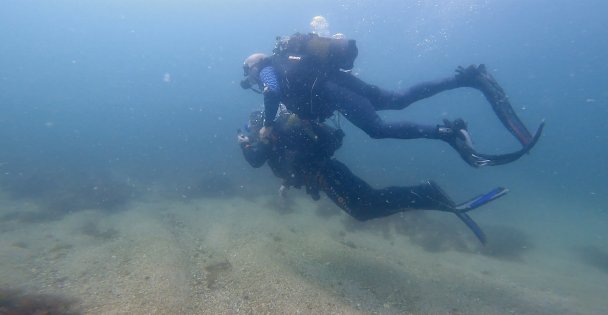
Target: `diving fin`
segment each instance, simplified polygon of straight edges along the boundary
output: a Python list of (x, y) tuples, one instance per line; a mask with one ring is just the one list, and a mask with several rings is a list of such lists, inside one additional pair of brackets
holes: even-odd
[(493, 166), (507, 164), (517, 160), (527, 153), (535, 146), (539, 139), (542, 133), (544, 126), (544, 120), (537, 130), (534, 136), (528, 144), (518, 151), (510, 153), (497, 155), (493, 155), (478, 153), (474, 151), (470, 151), (470, 157), (466, 161), (470, 164), (476, 167), (485, 166)]
[(486, 242), (486, 236), (485, 234), (473, 219), (466, 213), (460, 213), (456, 212), (455, 214), (457, 215), (459, 219), (463, 221), (472, 231), (478, 239), (484, 246)]
[(505, 154), (494, 155), (479, 153), (471, 146), (470, 135), (467, 142), (456, 138), (455, 142), (450, 143), (463, 159), (465, 162), (474, 167), (489, 166), (493, 166), (507, 164), (516, 161), (531, 150), (536, 144), (542, 134), (545, 123), (543, 121), (538, 128), (533, 138), (521, 149), (517, 151)]
[(486, 238), (485, 234), (477, 224), (467, 213), (469, 211), (477, 208), (494, 200), (503, 196), (508, 192), (508, 188), (499, 187), (494, 189), (489, 192), (471, 199), (465, 202), (454, 207), (452, 212), (462, 221), (467, 225), (479, 240), (484, 246), (486, 242)]
[(482, 63), (477, 69), (477, 83), (474, 87), (481, 91), (492, 107), (495, 113), (499, 119), (511, 134), (525, 147), (529, 146), (535, 139), (517, 115), (514, 110), (505, 91), (490, 73), (486, 69)]
[(498, 187), (484, 194), (480, 195), (460, 204), (455, 204), (443, 190), (434, 181), (428, 181), (424, 184), (419, 186), (418, 192), (424, 196), (428, 200), (432, 202), (426, 206), (432, 207), (428, 209), (436, 209), (442, 211), (454, 213), (472, 231), (482, 244), (485, 244), (486, 238), (484, 233), (474, 220), (467, 214), (467, 212), (482, 206), (505, 195), (509, 190), (506, 188)]
[(455, 206), (451, 212), (458, 213), (465, 213), (472, 210), (477, 208), (487, 203), (505, 195), (509, 190), (503, 187), (498, 187), (484, 194), (475, 197), (467, 201)]

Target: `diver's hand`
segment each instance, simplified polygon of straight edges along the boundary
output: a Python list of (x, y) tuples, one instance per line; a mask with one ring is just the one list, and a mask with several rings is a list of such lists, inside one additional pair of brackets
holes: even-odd
[(265, 126), (261, 128), (259, 132), (260, 138), (260, 140), (264, 142), (268, 142), (268, 136), (269, 138), (271, 131), (272, 133), (272, 126), (268, 126), (268, 127)]
[(237, 142), (240, 144), (249, 142), (249, 138), (245, 135), (241, 133), (237, 135)]

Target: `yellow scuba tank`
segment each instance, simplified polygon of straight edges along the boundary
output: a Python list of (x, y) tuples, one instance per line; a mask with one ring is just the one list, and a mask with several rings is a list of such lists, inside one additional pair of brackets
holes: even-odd
[(354, 62), (358, 54), (358, 50), (355, 40), (350, 39), (321, 37), (314, 33), (306, 34), (297, 33), (289, 37), (277, 38), (277, 43), (274, 50), (274, 55), (287, 55), (287, 59), (296, 60), (300, 60), (307, 57), (315, 59), (319, 67), (328, 67), (328, 70), (335, 69), (351, 70), (354, 66)]

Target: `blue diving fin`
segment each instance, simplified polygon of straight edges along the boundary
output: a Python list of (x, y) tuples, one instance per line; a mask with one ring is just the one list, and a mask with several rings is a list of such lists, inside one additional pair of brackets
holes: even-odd
[(509, 191), (507, 188), (499, 187), (494, 189), (487, 193), (480, 195), (469, 200), (454, 207), (453, 212), (460, 213), (464, 213), (477, 208), (487, 203), (505, 195)]
[(458, 217), (460, 219), (469, 227), (479, 240), (482, 244), (486, 245), (486, 236), (485, 234), (477, 224), (467, 213), (463, 213), (455, 212), (455, 213)]
[(465, 202), (455, 206), (452, 212), (469, 227), (482, 244), (486, 244), (486, 238), (485, 234), (478, 225), (467, 213), (469, 211), (477, 208), (492, 201), (505, 195), (509, 191), (507, 188), (499, 187), (494, 189), (487, 193), (480, 195)]

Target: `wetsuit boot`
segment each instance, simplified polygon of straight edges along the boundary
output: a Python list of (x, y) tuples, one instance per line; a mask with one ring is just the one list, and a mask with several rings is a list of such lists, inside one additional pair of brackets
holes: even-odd
[(432, 210), (437, 210), (449, 212), (452, 212), (456, 205), (448, 195), (433, 181), (428, 180), (421, 184), (411, 187), (410, 192), (413, 197), (411, 203), (413, 208)]
[(438, 138), (446, 142), (456, 150), (466, 163), (474, 167), (483, 166), (481, 165), (473, 146), (472, 141), (465, 122), (461, 118), (451, 121), (444, 118), (444, 125), (437, 125), (437, 130)]

